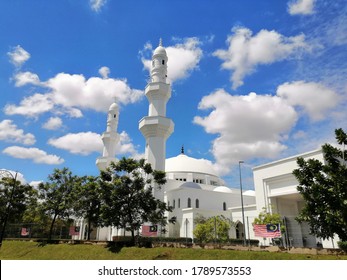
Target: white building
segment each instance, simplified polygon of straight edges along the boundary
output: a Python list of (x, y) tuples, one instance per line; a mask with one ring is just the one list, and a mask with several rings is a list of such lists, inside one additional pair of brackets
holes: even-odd
[[(304, 200), (297, 190), (298, 182), (291, 172), (298, 167), (296, 162), (298, 157), (302, 157), (306, 160), (312, 158), (317, 159), (324, 163), (323, 151), (320, 149), (295, 156), (272, 162), (253, 168), (254, 183), (256, 195), (256, 204), (258, 213), (265, 209), (270, 212), (275, 211), (283, 216), (287, 231), (286, 242), (290, 245), (296, 247), (316, 247), (318, 242), (322, 244), (324, 248), (337, 248), (338, 237), (334, 236), (334, 238), (326, 240), (322, 240), (309, 234), (309, 226), (305, 223), (298, 224), (295, 219), (304, 205)], [(270, 240), (265, 240), (266, 244)]]
[[(322, 241), (309, 234), (307, 225), (297, 223), (295, 219), (304, 203), (296, 188), (298, 183), (292, 173), (296, 167), (296, 156), (253, 168), (255, 191), (247, 191), (242, 194), (243, 202), (242, 206), (240, 189), (227, 187), (224, 182), (215, 171), (211, 162), (204, 159), (195, 159), (184, 154), (183, 146), (179, 156), (166, 159), (166, 141), (174, 130), (174, 124), (172, 120), (166, 117), (166, 106), (171, 96), (171, 86), (167, 81), (167, 68), (168, 58), (165, 49), (161, 42), (155, 50), (152, 59), (151, 78), (145, 90), (149, 105), (148, 116), (143, 117), (139, 122), (139, 128), (145, 139), (145, 159), (157, 170), (162, 170), (166, 172), (167, 183), (159, 191), (155, 190), (154, 195), (174, 208), (168, 215), (168, 219), (176, 217), (177, 222), (173, 224), (169, 223), (163, 235), (173, 237), (188, 237), (193, 238), (194, 220), (199, 214), (207, 218), (220, 215), (226, 216), (234, 223), (230, 231), (230, 237), (242, 239), (255, 239), (252, 224), (255, 217), (265, 209), (269, 211), (276, 211), (285, 217), (287, 232), (283, 242), (292, 246), (304, 246), (315, 247), (319, 241), (326, 247), (332, 247), (336, 246), (335, 240)], [(117, 128), (119, 117), (119, 109), (115, 103), (110, 106), (108, 114), (106, 131), (102, 136), (104, 147), (103, 156), (97, 159), (97, 165), (100, 170), (105, 169), (111, 161), (116, 161), (115, 147), (119, 139)], [(121, 230), (110, 228), (98, 228), (93, 237), (99, 240), (112, 240), (112, 236), (121, 236), (125, 233)], [(323, 160), (322, 152), (320, 150), (300, 155), (305, 158), (313, 157)], [(78, 221), (82, 229), (78, 238), (82, 239), (85, 235), (85, 221)], [(272, 240), (268, 239), (258, 238), (263, 245), (269, 245)]]

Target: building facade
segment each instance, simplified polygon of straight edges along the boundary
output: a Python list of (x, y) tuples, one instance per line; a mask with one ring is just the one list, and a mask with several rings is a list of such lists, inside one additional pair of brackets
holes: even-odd
[[(259, 239), (262, 245), (271, 245), (273, 241), (269, 238), (260, 238), (254, 236), (252, 223), (259, 213), (265, 211), (279, 213), (283, 218), (283, 222), (286, 226), (286, 233), (282, 239), (282, 245), (300, 247), (316, 247), (319, 243), (328, 248), (336, 247), (336, 236), (330, 240), (321, 240), (309, 234), (309, 227), (305, 224), (299, 224), (294, 220), (302, 208), (304, 202), (296, 187), (299, 184), (291, 172), (297, 167), (296, 162), (297, 157), (316, 158), (323, 161), (322, 151), (318, 150), (300, 155), (258, 166), (253, 169), (255, 191), (246, 191), (241, 194), (239, 186), (233, 188), (226, 186), (224, 181), (218, 175), (211, 162), (205, 159), (198, 159), (187, 156), (182, 146), (181, 152), (176, 157), (166, 158), (166, 141), (174, 130), (174, 122), (166, 116), (166, 107), (171, 96), (171, 86), (167, 81), (167, 69), (168, 57), (161, 41), (154, 51), (152, 58), (150, 81), (146, 87), (145, 93), (149, 103), (148, 116), (143, 117), (139, 122), (139, 128), (145, 139), (145, 159), (157, 170), (161, 170), (166, 172), (167, 183), (159, 190), (154, 188), (154, 196), (172, 206), (173, 211), (167, 214), (169, 220), (175, 216), (176, 223), (169, 223), (165, 229), (158, 228), (158, 236), (164, 236), (194, 238), (193, 232), (195, 227), (194, 220), (201, 215), (207, 218), (222, 215), (231, 221), (230, 237), (241, 239)], [(116, 161), (115, 147), (119, 140), (117, 129), (119, 117), (119, 109), (115, 102), (109, 109), (106, 130), (102, 137), (104, 145), (103, 155), (97, 159), (96, 164), (100, 170), (104, 170), (112, 161)], [(98, 228), (94, 233), (93, 239), (101, 240), (112, 240), (113, 236), (124, 236), (124, 229), (106, 228)], [(87, 230), (85, 221), (81, 220), (77, 222), (81, 229), (78, 239), (84, 239)]]

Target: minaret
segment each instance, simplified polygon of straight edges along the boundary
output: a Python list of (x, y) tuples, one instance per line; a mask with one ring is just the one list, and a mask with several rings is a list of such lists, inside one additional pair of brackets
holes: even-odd
[(119, 108), (117, 104), (113, 103), (110, 107), (108, 112), (107, 123), (107, 127), (106, 131), (102, 135), (102, 139), (104, 146), (102, 157), (100, 157), (96, 160), (96, 164), (99, 170), (105, 170), (109, 166), (111, 162), (116, 162), (115, 153), (116, 146), (119, 140), (119, 135), (117, 132), (118, 123), (119, 115)]
[(162, 45), (161, 39), (159, 45), (155, 50), (152, 57), (152, 60), (150, 76), (150, 80), (145, 89), (145, 94), (149, 102), (149, 108), (148, 115), (140, 120), (139, 124), (139, 128), (146, 140), (145, 155), (145, 159), (151, 164), (153, 169), (158, 170), (165, 171), (166, 147), (166, 139), (170, 136), (174, 129), (174, 124), (172, 120), (166, 117), (166, 106), (167, 102), (171, 96), (171, 87), (167, 80), (167, 65), (168, 59), (165, 48)]

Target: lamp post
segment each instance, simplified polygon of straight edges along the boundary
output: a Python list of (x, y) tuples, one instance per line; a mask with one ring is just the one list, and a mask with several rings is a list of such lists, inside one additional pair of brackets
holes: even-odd
[(15, 176), (10, 172), (7, 170), (0, 170), (0, 178), (4, 176), (9, 176), (13, 180), (13, 184), (10, 196), (10, 198), (7, 204), (5, 215), (0, 238), (0, 248), (1, 248), (7, 222), (8, 217), (9, 215), (12, 202), (14, 194), (15, 187), (16, 183), (17, 176), (17, 172), (16, 171)]
[(243, 161), (239, 161), (239, 167), (240, 183), (241, 200), (242, 219), (243, 227), (243, 244), (245, 247), (246, 243), (245, 226), (245, 224), (244, 210), (243, 195), (242, 184), (241, 167), (241, 163), (245, 163)]

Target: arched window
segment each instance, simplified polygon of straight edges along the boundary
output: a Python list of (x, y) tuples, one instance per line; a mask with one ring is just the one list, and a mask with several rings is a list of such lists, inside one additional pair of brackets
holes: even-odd
[(188, 198), (187, 203), (187, 208), (191, 208), (191, 200), (192, 199)]
[(195, 202), (195, 208), (199, 208), (199, 199), (196, 199)]
[(178, 199), (178, 208), (180, 208), (180, 199)]
[(226, 211), (227, 210), (227, 206), (225, 202), (223, 202), (223, 211)]
[(174, 210), (176, 205), (175, 204), (175, 198), (173, 201), (173, 208)]

